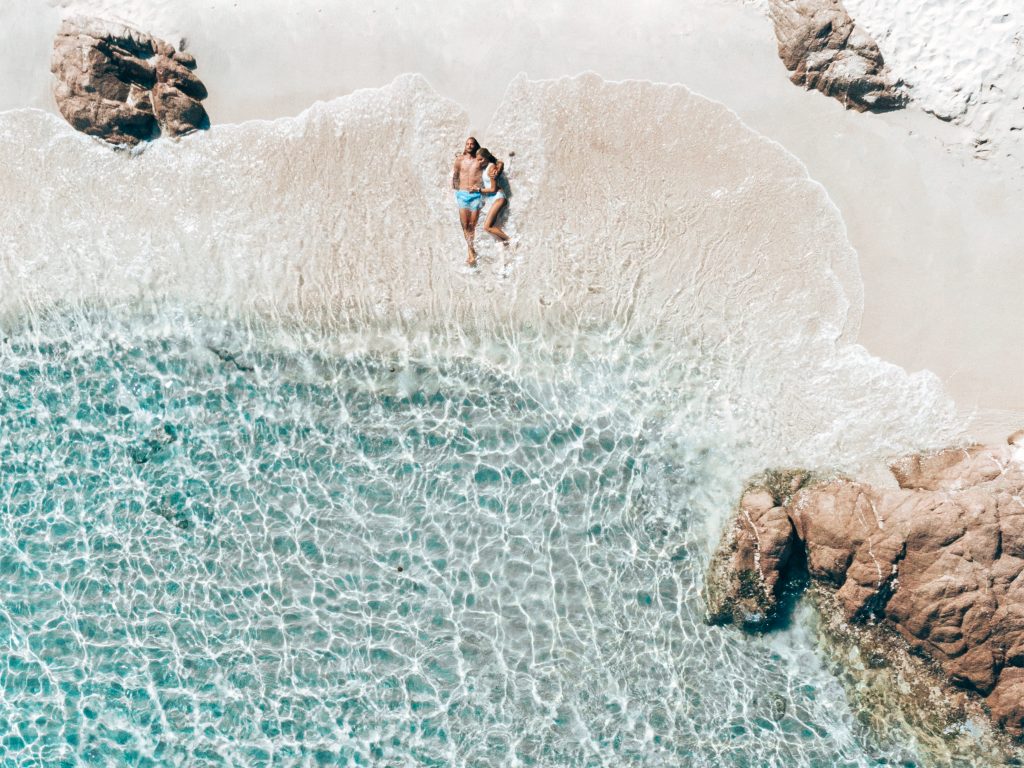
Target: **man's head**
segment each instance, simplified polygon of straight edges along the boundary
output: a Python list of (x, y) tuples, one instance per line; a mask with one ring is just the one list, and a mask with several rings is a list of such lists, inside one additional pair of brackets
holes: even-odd
[(475, 137), (470, 136), (466, 141), (464, 150), (464, 154), (475, 155), (480, 146), (478, 142)]

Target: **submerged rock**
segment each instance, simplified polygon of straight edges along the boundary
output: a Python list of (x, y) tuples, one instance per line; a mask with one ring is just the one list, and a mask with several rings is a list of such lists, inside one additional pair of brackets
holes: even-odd
[(241, 359), (241, 354), (233, 352), (224, 348), (208, 344), (207, 347), (215, 356), (223, 362), (231, 364), (238, 370), (244, 372), (251, 372), (255, 370), (253, 365)]
[(164, 424), (152, 430), (142, 441), (129, 449), (129, 456), (134, 463), (141, 465), (146, 464), (166, 453), (170, 445), (178, 440), (178, 433), (176, 428), (169, 424)]
[(782, 593), (796, 570), (805, 571), (815, 588), (834, 594), (834, 604), (845, 623), (884, 633), (910, 655), (930, 660), (951, 689), (981, 699), (994, 723), (1016, 738), (1024, 736), (1024, 509), (1024, 466), (1021, 448), (1013, 443), (1006, 446), (976, 446), (902, 458), (891, 466), (899, 488), (881, 488), (842, 477), (813, 477), (804, 472), (769, 472), (748, 486), (713, 558), (705, 586), (709, 621), (764, 630), (778, 618)]
[(774, 24), (780, 58), (791, 73), (793, 83), (818, 90), (841, 101), (846, 107), (861, 111), (886, 111), (906, 106), (906, 96), (901, 83), (893, 79), (874, 40), (852, 20), (839, 0), (770, 0), (770, 13)]
[(193, 71), (196, 65), (194, 57), (176, 50), (168, 43), (127, 26), (87, 17), (73, 17), (64, 21), (54, 42), (51, 69), (57, 79), (53, 93), (61, 114), (77, 130), (118, 145), (133, 145), (162, 135), (179, 136), (208, 126), (209, 120), (201, 102), (207, 95), (206, 88)]

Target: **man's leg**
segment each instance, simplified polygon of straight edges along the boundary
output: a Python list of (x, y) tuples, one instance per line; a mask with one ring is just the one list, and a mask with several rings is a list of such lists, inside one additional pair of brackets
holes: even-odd
[(466, 232), (466, 237), (468, 248), (468, 253), (467, 264), (470, 266), (475, 266), (477, 261), (476, 251), (474, 246), (475, 230), (477, 226), (480, 210), (476, 209), (467, 211), (468, 215), (468, 224)]
[(474, 256), (473, 243), (473, 227), (471, 227), (471, 222), (474, 212), (467, 208), (459, 206), (459, 212), (460, 224), (462, 229), (464, 238), (467, 244), (469, 255), (468, 261), (472, 260)]

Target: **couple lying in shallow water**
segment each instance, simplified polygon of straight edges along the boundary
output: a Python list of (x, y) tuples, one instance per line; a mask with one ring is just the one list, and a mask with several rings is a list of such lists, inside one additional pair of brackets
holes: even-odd
[(452, 180), (461, 225), (468, 249), (467, 265), (476, 267), (477, 259), (474, 243), (476, 226), (482, 210), (487, 206), (483, 227), (490, 234), (503, 243), (508, 243), (509, 237), (496, 223), (498, 214), (504, 206), (507, 198), (500, 182), (505, 163), (496, 159), (486, 148), (482, 148), (474, 137), (468, 137), (463, 153), (455, 158)]

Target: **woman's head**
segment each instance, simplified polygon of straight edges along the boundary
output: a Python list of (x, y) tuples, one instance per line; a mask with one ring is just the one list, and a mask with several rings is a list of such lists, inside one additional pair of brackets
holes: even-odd
[(476, 155), (484, 160), (489, 163), (493, 163), (497, 161), (487, 148), (480, 147), (477, 151)]

